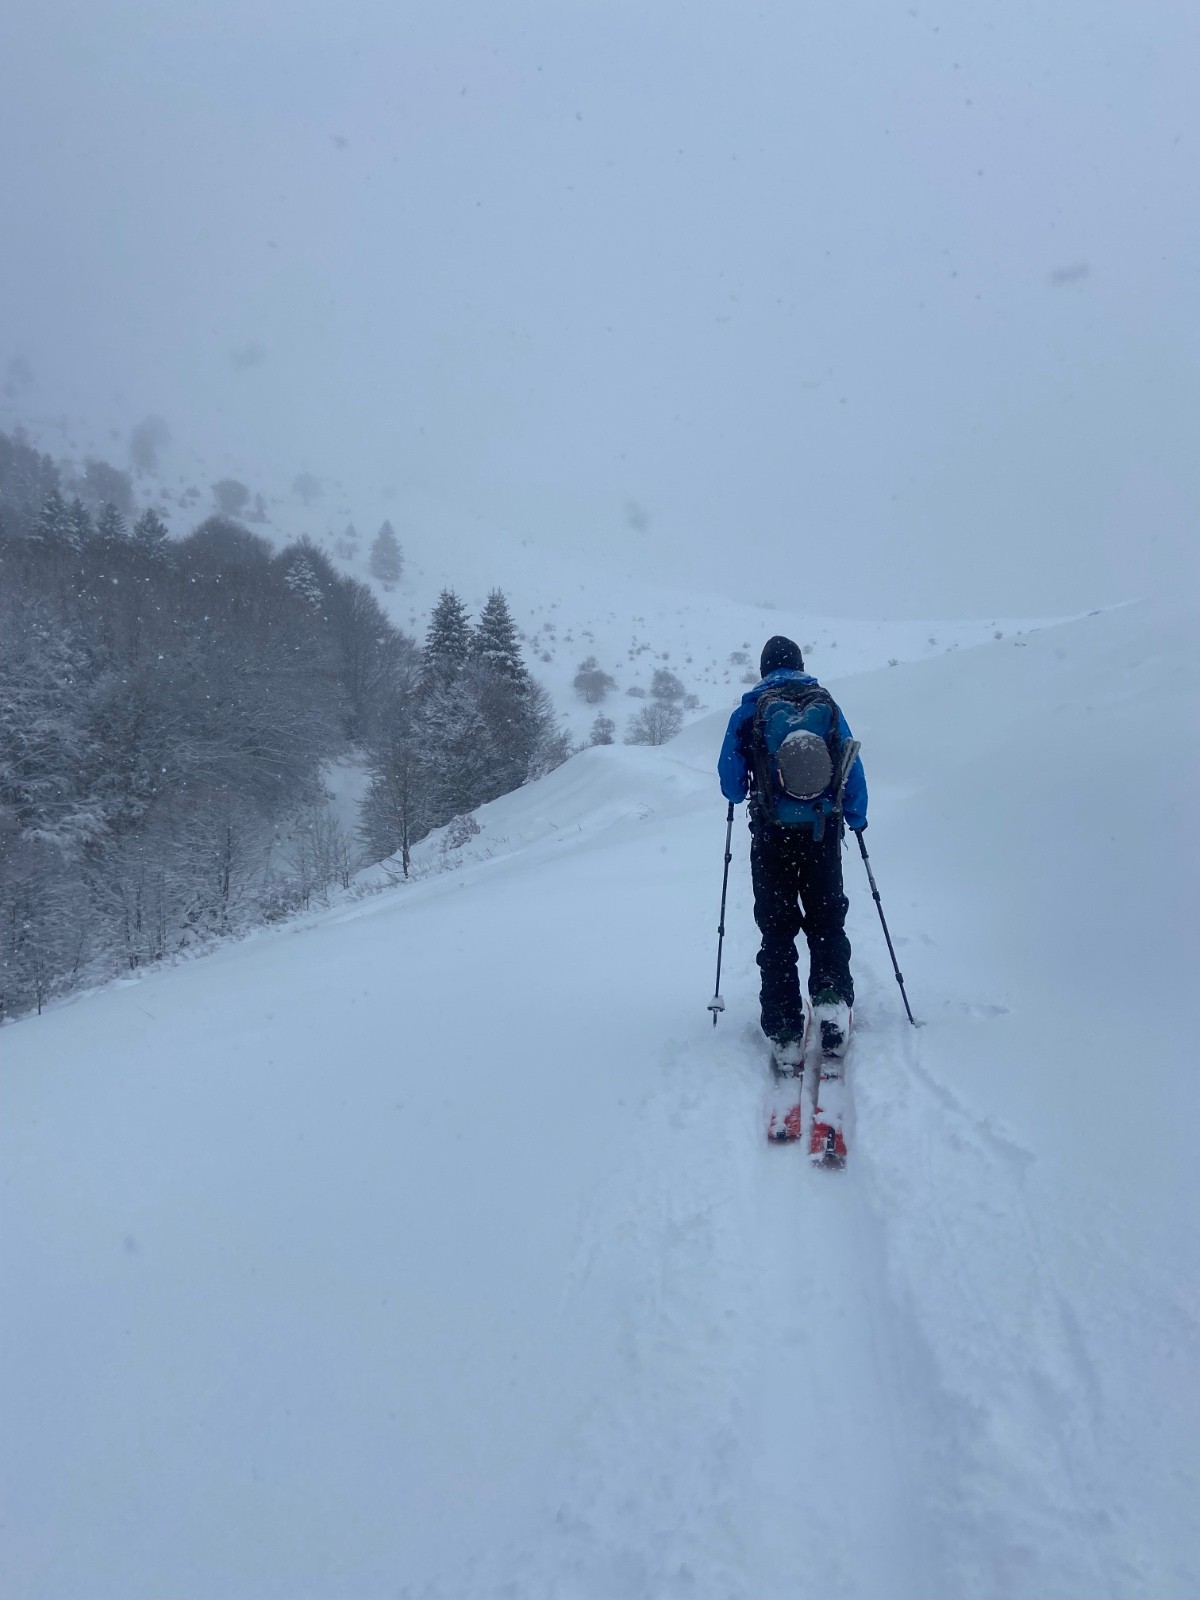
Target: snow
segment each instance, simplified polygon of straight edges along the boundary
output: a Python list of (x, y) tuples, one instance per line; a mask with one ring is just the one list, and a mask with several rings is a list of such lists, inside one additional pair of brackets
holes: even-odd
[[(1200, 1592), (1200, 1256), (1190, 981), (1195, 952), (1196, 615), (1145, 604), (834, 683), (862, 748), (873, 796), (868, 845), (920, 1030), (907, 1026), (860, 861), (846, 856), (858, 995), (849, 1072), (851, 1163), (843, 1175), (812, 1171), (799, 1149), (767, 1145), (745, 832), (736, 827), (719, 1026), (709, 1016), (725, 816), (712, 769), (728, 702), (661, 749), (600, 747), (477, 814), (481, 829), (441, 872), (57, 1007), (2, 1032), (0, 1406), (5, 1422), (0, 1592), (36, 1600), (375, 1600), (710, 1600), (814, 1597), (1183, 1600)], [(1118, 724), (1146, 755), (1130, 789)]]
[(355, 842), (352, 853), (356, 856), (360, 853), (355, 834), (359, 824), (359, 808), (370, 782), (370, 774), (361, 758), (347, 756), (327, 764), (322, 775), (324, 789), (328, 797), (332, 814), (345, 835)]

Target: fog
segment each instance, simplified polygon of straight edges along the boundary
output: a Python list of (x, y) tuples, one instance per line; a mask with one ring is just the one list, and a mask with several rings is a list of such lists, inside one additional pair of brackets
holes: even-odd
[(428, 501), (650, 577), (844, 613), (909, 616), (1067, 611), (1196, 582), (1200, 452), (1197, 164), (1200, 16), (1191, 0), (1062, 0), (1057, 4), (682, 4), (682, 0), (316, 5), (9, 0), (0, 29), (3, 248), (0, 253), (0, 428), (31, 419), (50, 449), (49, 417), (88, 418), (124, 465), (133, 424), (161, 415), (178, 450), (258, 487), (311, 471), (369, 511), (381, 505), (410, 538)]

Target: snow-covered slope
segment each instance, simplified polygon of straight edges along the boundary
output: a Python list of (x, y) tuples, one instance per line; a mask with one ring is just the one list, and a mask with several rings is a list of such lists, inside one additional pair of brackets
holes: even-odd
[(5, 1030), (0, 1173), (5, 1513), (0, 1539), (0, 1593), (59, 1600), (405, 1596), (410, 1600), (601, 1600), (1112, 1596), (1180, 1600), (1200, 1592), (1198, 1176), (1191, 1149), (1200, 1106), (1189, 1025), (1195, 893), (1196, 616), (1135, 606), (971, 651), (856, 677), (836, 686), (863, 747), (874, 794), (869, 842), (922, 1030), (907, 1028), (857, 861), (847, 860), (858, 996), (852, 1167), (838, 1178), (762, 1140), (753, 934), (741, 831), (731, 886), (724, 1021), (708, 1025), (724, 813), (711, 773), (723, 712), (696, 722), (670, 747), (589, 750), (541, 783), (483, 809), (461, 867), (53, 1010)]

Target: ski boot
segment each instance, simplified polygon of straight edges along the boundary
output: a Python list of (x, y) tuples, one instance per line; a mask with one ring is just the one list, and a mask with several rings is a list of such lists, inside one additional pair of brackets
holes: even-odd
[(844, 1056), (849, 1041), (852, 1013), (847, 1003), (831, 990), (825, 990), (813, 997), (812, 1008), (813, 1020), (819, 1030), (821, 1054), (825, 1057), (840, 1058)]
[(804, 1067), (807, 1030), (800, 1034), (784, 1034), (769, 1040), (773, 1065), (779, 1072), (794, 1074)]

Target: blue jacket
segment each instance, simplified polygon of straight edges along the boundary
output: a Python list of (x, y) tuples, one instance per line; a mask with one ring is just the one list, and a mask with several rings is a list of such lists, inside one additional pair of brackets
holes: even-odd
[[(726, 799), (736, 804), (746, 800), (750, 786), (750, 771), (742, 738), (743, 731), (752, 720), (759, 697), (768, 688), (783, 682), (796, 682), (810, 686), (818, 681), (810, 675), (793, 669), (778, 669), (746, 692), (730, 718), (718, 762), (718, 771), (722, 793)], [(860, 758), (856, 758), (848, 775), (844, 795), (844, 815), (847, 828), (855, 830), (866, 826), (868, 797), (864, 770)], [(839, 709), (839, 732), (842, 739), (852, 738), (851, 729)]]

